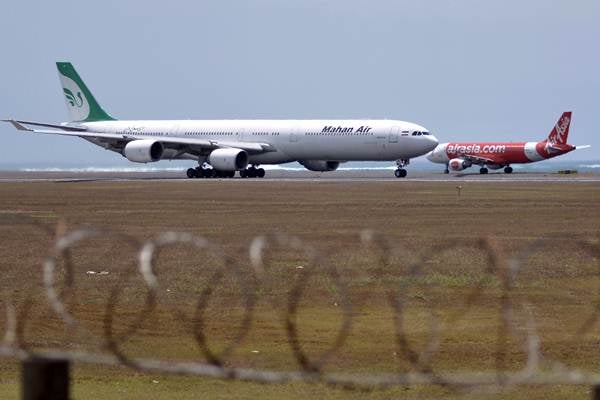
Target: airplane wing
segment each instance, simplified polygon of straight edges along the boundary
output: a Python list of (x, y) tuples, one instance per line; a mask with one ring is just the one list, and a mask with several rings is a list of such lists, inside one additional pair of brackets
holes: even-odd
[(459, 157), (465, 160), (469, 161), (473, 164), (480, 165), (490, 165), (488, 164), (502, 165), (504, 164), (504, 160), (495, 159), (491, 158), (478, 156), (474, 155), (463, 154), (459, 156)]
[(87, 131), (87, 129), (82, 127), (73, 127), (66, 125), (62, 125), (43, 123), (39, 122), (16, 120), (7, 119), (5, 120), (0, 120), (3, 122), (8, 122), (12, 124), (17, 130), (28, 131), (34, 131), (22, 124), (28, 125), (39, 126), (49, 128), (53, 128), (66, 131)]
[[(199, 154), (206, 150), (212, 150), (218, 148), (236, 148), (241, 149), (253, 154), (275, 151), (272, 145), (266, 143), (227, 141), (215, 139), (204, 139), (158, 136), (93, 132), (86, 129), (66, 126), (24, 121), (12, 120), (0, 120), (11, 123), (17, 130), (45, 134), (51, 134), (84, 138), (98, 144), (102, 144), (109, 145), (113, 151), (119, 151), (129, 142), (135, 140), (155, 140), (161, 142), (165, 148), (170, 148), (178, 150), (181, 153)], [(30, 125), (53, 128), (57, 130), (41, 129), (31, 129), (24, 125)]]

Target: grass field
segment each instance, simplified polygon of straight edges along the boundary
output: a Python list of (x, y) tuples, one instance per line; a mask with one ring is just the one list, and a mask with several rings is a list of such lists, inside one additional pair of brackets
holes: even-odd
[[(248, 271), (248, 247), (254, 236), (276, 232), (291, 233), (322, 252), (339, 271), (353, 305), (353, 325), (346, 343), (333, 357), (324, 370), (367, 373), (408, 371), (411, 367), (395, 346), (393, 316), (388, 300), (389, 293), (406, 282), (407, 260), (414, 260), (444, 241), (458, 239), (462, 245), (430, 256), (421, 278), (413, 282), (408, 297), (406, 328), (412, 346), (422, 346), (427, 332), (428, 310), (433, 309), (446, 324), (440, 347), (432, 361), (433, 368), (445, 371), (493, 371), (495, 360), (501, 282), (485, 270), (486, 256), (476, 248), (477, 238), (492, 236), (510, 256), (542, 236), (562, 237), (527, 261), (512, 293), (516, 304), (528, 302), (535, 317), (545, 357), (591, 372), (600, 371), (600, 359), (596, 356), (600, 334), (600, 322), (581, 338), (574, 338), (579, 327), (594, 311), (600, 289), (598, 263), (572, 242), (573, 238), (598, 238), (600, 218), (600, 188), (597, 184), (505, 183), (464, 183), (459, 201), (454, 183), (206, 181), (128, 182), (0, 183), (0, 236), (2, 291), (24, 309), (25, 299), (31, 298), (28, 323), (24, 327), (24, 341), (30, 347), (96, 351), (101, 340), (102, 320), (108, 292), (115, 286), (123, 289), (116, 308), (118, 333), (125, 331), (142, 308), (146, 292), (134, 273), (136, 244), (108, 234), (85, 241), (73, 251), (76, 288), (67, 305), (89, 331), (89, 336), (67, 329), (48, 307), (41, 291), (41, 261), (48, 253), (57, 223), (69, 230), (84, 227), (102, 228), (130, 236), (139, 243), (171, 229), (203, 236), (222, 247), (244, 271)], [(80, 364), (74, 367), (73, 395), (78, 399), (318, 398), (475, 398), (479, 397), (432, 386), (403, 387), (365, 393), (309, 384), (263, 385), (201, 378), (146, 375), (127, 369)], [(174, 360), (204, 360), (190, 333), (194, 302), (221, 261), (214, 256), (179, 245), (161, 251), (156, 266), (161, 285), (158, 308), (124, 347), (129, 355)], [(274, 250), (269, 268), (256, 279), (257, 303), (251, 332), (227, 360), (227, 365), (282, 370), (297, 370), (283, 327), (286, 298), (301, 266), (309, 267), (305, 256), (296, 250)], [(327, 348), (335, 336), (341, 320), (339, 288), (323, 273), (316, 273), (306, 288), (298, 317), (302, 342), (311, 356)], [(217, 284), (206, 312), (209, 343), (219, 350), (236, 334), (243, 308), (240, 285), (234, 276), (227, 276)], [(492, 398), (586, 398), (591, 388), (572, 386), (524, 387)], [(0, 398), (19, 398), (19, 365), (12, 360), (0, 362)], [(393, 245), (395, 253), (388, 265), (377, 263), (377, 250), (361, 244), (359, 232), (372, 228)], [(522, 368), (525, 356), (516, 340), (508, 341), (505, 357), (508, 370)], [(484, 289), (471, 308), (465, 309), (464, 300), (479, 281)], [(24, 223), (20, 216), (30, 217), (48, 231)], [(108, 275), (89, 275), (85, 271), (109, 271)]]

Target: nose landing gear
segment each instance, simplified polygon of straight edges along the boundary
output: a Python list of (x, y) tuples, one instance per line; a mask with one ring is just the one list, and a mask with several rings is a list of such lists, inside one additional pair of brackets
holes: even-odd
[(396, 163), (398, 167), (394, 172), (394, 175), (398, 178), (403, 178), (407, 176), (407, 171), (403, 168), (406, 166), (410, 163), (410, 159), (397, 159)]
[(395, 170), (394, 173), (397, 178), (401, 178), (406, 177), (407, 173), (407, 171), (405, 169), (399, 168)]

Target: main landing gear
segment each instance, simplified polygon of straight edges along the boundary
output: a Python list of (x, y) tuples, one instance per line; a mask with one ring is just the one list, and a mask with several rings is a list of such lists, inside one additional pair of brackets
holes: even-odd
[[(507, 166), (504, 168), (504, 172), (507, 174), (511, 174), (513, 172), (513, 168), (509, 166)], [(488, 174), (488, 169), (489, 168), (484, 167), (480, 168), (480, 174)], [(495, 167), (494, 169), (496, 169)]]
[(403, 168), (410, 163), (410, 159), (400, 159), (396, 161), (398, 168), (394, 171), (394, 175), (398, 178), (403, 178), (407, 176), (407, 171)]
[(196, 176), (196, 170), (193, 168), (189, 168), (186, 172), (187, 177), (191, 179), (195, 178)]
[[(186, 171), (187, 177), (192, 179), (197, 178), (235, 178), (235, 171), (225, 171), (217, 170), (213, 168), (205, 168), (202, 166), (194, 168), (190, 168)], [(239, 171), (241, 178), (263, 178), (265, 175), (265, 170), (262, 168), (257, 168), (253, 166)]]
[(198, 167), (194, 168), (189, 168), (186, 172), (188, 178), (233, 178), (235, 175), (235, 171), (223, 171), (210, 168)]
[(252, 166), (248, 168), (243, 170), (240, 170), (240, 177), (243, 178), (263, 178), (265, 175), (265, 170), (262, 168), (257, 168), (254, 166)]

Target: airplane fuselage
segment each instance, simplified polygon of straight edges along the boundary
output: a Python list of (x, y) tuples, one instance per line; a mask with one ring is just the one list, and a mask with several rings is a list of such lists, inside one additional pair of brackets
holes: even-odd
[(468, 142), (460, 143), (452, 142), (439, 144), (427, 157), (430, 161), (438, 163), (447, 164), (454, 159), (458, 159), (464, 156), (473, 156), (493, 160), (493, 163), (500, 167), (512, 164), (536, 162), (558, 156), (574, 150), (574, 146), (567, 144), (555, 144), (551, 145), (546, 141), (540, 142)]
[(461, 171), (474, 165), (480, 165), (480, 174), (487, 174), (488, 168), (495, 169), (504, 168), (505, 173), (512, 173), (511, 164), (531, 163), (555, 157), (573, 151), (577, 147), (567, 143), (572, 114), (571, 112), (564, 112), (559, 119), (545, 140), (537, 142), (453, 142), (440, 144), (425, 157), (430, 161), (436, 163), (446, 164), (445, 174), (451, 171)]
[[(271, 145), (272, 151), (248, 155), (251, 164), (277, 164), (300, 160), (367, 161), (389, 161), (416, 157), (426, 153), (436, 146), (438, 140), (423, 127), (413, 123), (395, 120), (214, 120), (124, 121), (113, 121), (91, 122), (68, 125), (84, 127), (92, 132), (118, 134), (129, 140), (150, 138), (158, 140), (165, 138), (199, 139), (218, 142), (230, 147), (245, 143), (259, 143)], [(203, 157), (186, 152), (182, 153), (174, 149), (165, 149), (162, 159), (197, 159)], [(103, 147), (103, 138), (87, 139)], [(118, 147), (109, 150), (120, 151)]]

